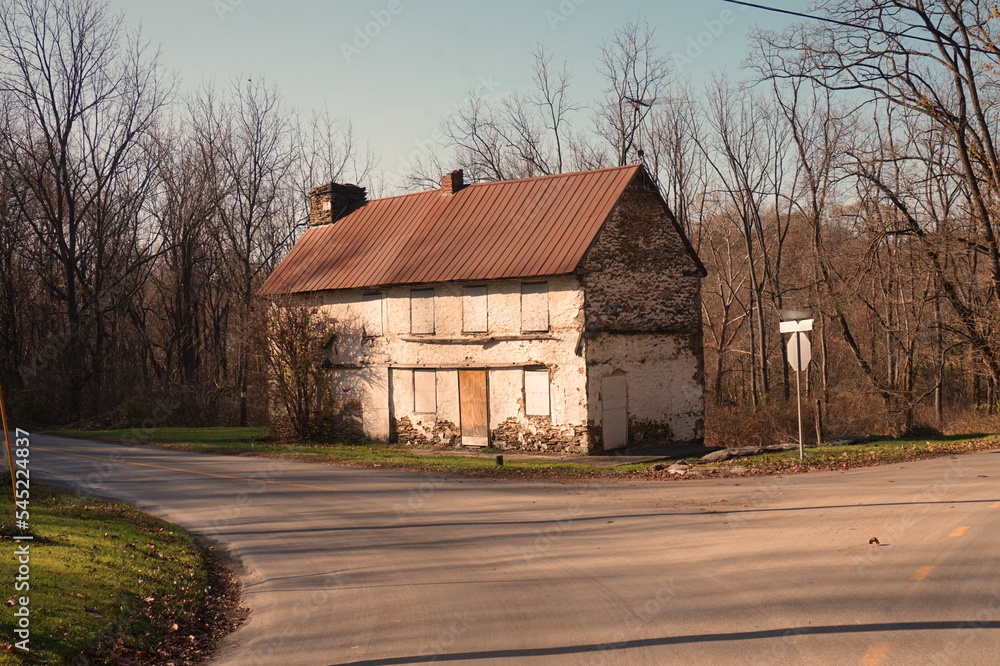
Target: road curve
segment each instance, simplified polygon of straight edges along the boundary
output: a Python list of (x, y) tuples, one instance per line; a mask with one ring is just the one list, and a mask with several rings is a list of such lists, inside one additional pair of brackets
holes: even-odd
[(242, 561), (245, 603), (252, 611), (247, 624), (230, 636), (213, 663), (247, 665), (475, 663), (496, 664), (1000, 664), (1000, 451), (852, 471), (764, 478), (643, 483), (556, 484), (443, 478), (394, 471), (185, 453), (36, 435), (32, 436), (32, 476), (81, 492), (124, 500), (221, 543)]

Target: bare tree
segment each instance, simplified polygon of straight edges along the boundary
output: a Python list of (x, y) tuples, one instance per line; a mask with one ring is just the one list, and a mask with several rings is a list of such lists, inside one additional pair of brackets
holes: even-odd
[(418, 159), (407, 176), (407, 185), (411, 189), (436, 187), (441, 174), (457, 167), (464, 169), (466, 179), (471, 182), (503, 180), (561, 173), (566, 166), (571, 149), (567, 129), (572, 114), (580, 109), (572, 103), (569, 93), (571, 75), (566, 61), (557, 71), (553, 66), (551, 54), (539, 44), (532, 53), (534, 89), (526, 93), (514, 92), (500, 98), (491, 98), (481, 91), (474, 91), (445, 118), (441, 126), (442, 147), (451, 153), (451, 166), (445, 167), (439, 154), (427, 154)]
[(369, 145), (360, 145), (351, 122), (343, 122), (331, 116), (328, 109), (313, 114), (307, 122), (297, 128), (301, 142), (301, 174), (297, 177), (302, 187), (302, 197), (307, 199), (309, 189), (317, 184), (333, 182), (370, 183), (378, 167), (379, 161)]
[(780, 198), (784, 188), (787, 140), (775, 117), (758, 94), (732, 87), (720, 79), (710, 91), (706, 111), (711, 134), (700, 146), (719, 183), (720, 193), (726, 202), (725, 209), (743, 237), (750, 292), (748, 306), (752, 319), (749, 327), (751, 356), (756, 369), (751, 376), (751, 395), (755, 404), (771, 390), (769, 361), (771, 350), (769, 321), (773, 321), (783, 307), (784, 289), (781, 279), (784, 242), (788, 232), (788, 217), (781, 214)]
[(640, 130), (655, 104), (664, 102), (670, 82), (670, 70), (666, 58), (660, 53), (654, 37), (654, 32), (647, 22), (630, 18), (601, 49), (599, 68), (605, 79), (607, 87), (596, 109), (595, 130), (611, 147), (618, 165), (642, 161), (638, 153), (642, 148)]
[(315, 441), (327, 438), (332, 434), (335, 408), (331, 375), (330, 350), (335, 334), (334, 322), (315, 309), (293, 302), (277, 300), (267, 305), (267, 328), (269, 335), (267, 358), (268, 376), (272, 405), (272, 421), (278, 434), (303, 441)]
[(65, 331), (69, 410), (80, 413), (82, 389), (90, 380), (94, 402), (100, 403), (108, 337), (106, 315), (122, 308), (155, 255), (152, 240), (141, 226), (142, 210), (158, 157), (151, 139), (157, 117), (170, 98), (170, 90), (140, 37), (126, 30), (120, 16), (111, 16), (104, 4), (88, 0), (6, 0), (0, 7), (4, 22), (0, 34), (0, 87), (9, 105), (5, 126), (0, 134), (0, 147), (19, 184), (13, 191), (14, 203), (28, 224), (37, 244), (37, 260), (45, 289), (62, 307), (61, 320), (53, 325)]
[(671, 100), (654, 106), (650, 116), (650, 130), (645, 141), (644, 160), (647, 167), (657, 180), (666, 201), (696, 249), (700, 247), (701, 220), (705, 214), (712, 185), (710, 181), (710, 168), (699, 146), (704, 140), (701, 107), (690, 90), (682, 90)]
[(234, 390), (238, 406), (238, 424), (248, 424), (249, 391), (252, 374), (263, 372), (258, 360), (262, 358), (261, 315), (256, 309), (254, 298), (257, 289), (291, 244), (305, 214), (303, 201), (296, 182), (301, 148), (295, 125), (277, 90), (258, 80), (234, 81), (227, 102), (215, 105), (206, 100), (200, 105), (204, 109), (200, 139), (212, 152), (219, 165), (220, 198), (216, 227), (212, 230), (222, 262), (221, 273), (230, 295), (228, 333)]
[(996, 21), (992, 6), (958, 0), (941, 0), (930, 4), (919, 0), (847, 0), (823, 5), (829, 16), (841, 22), (796, 29), (767, 42), (776, 53), (788, 53), (781, 75), (803, 78), (831, 90), (846, 92), (920, 115), (929, 131), (937, 132), (955, 150), (955, 161), (942, 166), (941, 175), (961, 181), (969, 224), (965, 250), (975, 253), (988, 276), (984, 289), (957, 282), (949, 269), (949, 258), (935, 235), (889, 183), (877, 178), (868, 179), (899, 212), (906, 232), (921, 243), (944, 296), (961, 325), (964, 336), (983, 359), (995, 384), (1000, 382), (1000, 344), (995, 332), (1000, 301), (1000, 241), (995, 217), (1000, 189), (1000, 154), (993, 138), (997, 132), (997, 97), (992, 75), (1000, 61)]

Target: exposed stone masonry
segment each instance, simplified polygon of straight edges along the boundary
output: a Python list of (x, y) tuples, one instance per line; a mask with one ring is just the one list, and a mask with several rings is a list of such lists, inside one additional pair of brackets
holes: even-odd
[(492, 445), (499, 449), (581, 453), (586, 451), (587, 427), (554, 426), (548, 416), (527, 416), (524, 423), (513, 417), (507, 419), (492, 431)]

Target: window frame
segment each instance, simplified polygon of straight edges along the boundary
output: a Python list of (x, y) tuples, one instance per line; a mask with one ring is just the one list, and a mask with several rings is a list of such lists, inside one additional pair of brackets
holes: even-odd
[[(475, 284), (473, 285), (463, 285), (462, 290), (462, 328), (463, 332), (468, 334), (489, 333), (489, 294), (488, 285), (484, 284)], [(469, 324), (469, 316), (471, 301), (477, 298), (482, 298), (482, 328), (472, 328)], [(481, 293), (470, 294), (471, 289)]]
[[(540, 416), (551, 417), (552, 413), (551, 394), (551, 388), (552, 374), (550, 368), (535, 366), (523, 367), (523, 388), (525, 416)], [(542, 392), (535, 390), (528, 390), (535, 387), (536, 378), (540, 377), (544, 374), (544, 396), (545, 412), (536, 409), (543, 401), (530, 399), (529, 396), (534, 395), (542, 396)], [(533, 378), (529, 382), (529, 377)]]
[[(438, 409), (437, 382), (437, 371), (433, 369), (417, 368), (412, 370), (413, 380), (413, 414), (436, 414)], [(427, 392), (428, 387), (424, 386), (420, 386), (418, 391), (418, 377), (429, 378), (432, 383), (433, 387), (430, 391), (431, 399), (428, 403), (424, 403), (420, 398)], [(429, 411), (420, 408), (429, 406), (429, 402), (433, 402), (433, 409)]]
[[(381, 292), (367, 292), (362, 295), (362, 327), (364, 336), (373, 338), (382, 337), (385, 333), (384, 310), (384, 294)], [(369, 311), (372, 303), (377, 303), (378, 332), (376, 333), (369, 331), (369, 322), (374, 319), (369, 316), (374, 313)]]
[[(548, 281), (521, 282), (520, 307), (520, 325), (522, 333), (544, 333), (551, 331), (551, 325), (549, 309), (549, 285)], [(533, 296), (541, 299), (544, 304), (544, 327), (530, 327), (526, 325), (525, 312), (530, 310), (525, 307), (526, 295), (530, 304)], [(531, 287), (542, 287), (537, 291), (532, 291)], [(540, 326), (542, 319), (540, 315), (537, 320)]]
[[(411, 288), (409, 297), (410, 299), (410, 322), (409, 333), (417, 335), (433, 335), (436, 331), (435, 291), (433, 287), (430, 288)], [(415, 304), (425, 299), (429, 300), (429, 312), (430, 330), (415, 330)]]

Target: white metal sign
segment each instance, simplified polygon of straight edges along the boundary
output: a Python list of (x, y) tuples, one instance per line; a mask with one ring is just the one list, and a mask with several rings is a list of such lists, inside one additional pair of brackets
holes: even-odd
[(800, 320), (782, 321), (779, 324), (779, 329), (781, 333), (790, 333), (806, 331), (811, 331), (813, 327), (813, 318)]
[(794, 332), (790, 337), (787, 344), (787, 348), (788, 362), (793, 369), (800, 372), (805, 370), (811, 359), (811, 345), (807, 336), (802, 332)]
[(787, 344), (787, 355), (789, 364), (796, 372), (796, 392), (798, 420), (800, 459), (804, 459), (804, 443), (802, 417), (800, 373), (806, 369), (811, 358), (811, 347), (806, 332), (813, 329), (813, 320), (807, 311), (783, 311), (782, 316), (784, 320), (779, 323), (779, 332), (792, 334)]

